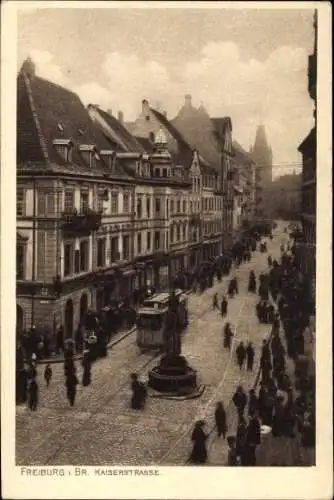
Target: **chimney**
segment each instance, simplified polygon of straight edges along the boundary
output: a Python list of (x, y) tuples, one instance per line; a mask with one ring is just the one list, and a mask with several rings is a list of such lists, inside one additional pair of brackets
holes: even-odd
[(186, 94), (185, 97), (185, 106), (187, 107), (191, 107), (192, 105), (192, 99), (190, 94)]
[(148, 100), (144, 99), (143, 101), (142, 99), (142, 112), (145, 113), (149, 111), (149, 105)]
[(28, 77), (30, 79), (34, 78), (36, 72), (36, 68), (34, 63), (30, 57), (28, 57), (23, 63), (21, 68), (21, 72), (24, 72)]
[(124, 119), (124, 115), (122, 111), (118, 111), (118, 119), (120, 123), (123, 123)]
[(112, 116), (112, 111), (113, 110), (109, 109), (108, 108), (107, 113)]

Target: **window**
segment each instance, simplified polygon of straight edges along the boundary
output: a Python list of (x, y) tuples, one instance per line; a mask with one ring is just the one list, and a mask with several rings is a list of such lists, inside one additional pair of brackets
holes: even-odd
[(37, 212), (39, 216), (45, 216), (46, 214), (46, 195), (45, 193), (40, 191), (40, 192), (37, 193)]
[(150, 211), (151, 213), (151, 202), (150, 198), (146, 198), (146, 206), (147, 216), (149, 219), (151, 215)]
[(47, 215), (51, 215), (55, 214), (55, 197), (53, 193), (48, 193), (46, 197), (46, 211)]
[(128, 213), (129, 211), (129, 196), (128, 194), (124, 194), (123, 197), (123, 213)]
[(71, 244), (65, 244), (64, 247), (64, 275), (65, 277), (70, 275), (73, 274), (73, 245)]
[(89, 195), (88, 191), (81, 191), (80, 196), (80, 212), (83, 213), (87, 213), (89, 206)]
[(37, 231), (37, 253), (38, 257), (37, 262), (37, 279), (42, 280), (46, 279), (45, 278), (45, 274), (46, 254), (46, 231), (42, 229), (42, 230)]
[(76, 273), (76, 274), (80, 272), (80, 252), (79, 250), (75, 250), (74, 255), (74, 273)]
[(157, 250), (160, 248), (160, 231), (155, 231), (154, 236), (154, 249)]
[(174, 241), (174, 228), (173, 224), (170, 228), (170, 242), (173, 243)]
[(167, 177), (167, 170), (168, 169), (164, 168), (162, 170), (162, 177)]
[(141, 233), (138, 233), (137, 236), (137, 253), (140, 254), (142, 250), (142, 242)]
[(143, 198), (139, 197), (137, 199), (137, 217), (140, 218), (142, 217), (142, 199)]
[(147, 250), (150, 251), (151, 249), (151, 232), (147, 232)]
[(97, 206), (97, 211), (101, 213), (103, 212), (103, 195), (102, 193), (98, 193)]
[(160, 198), (156, 198), (155, 201), (155, 210), (156, 214), (159, 214), (160, 212), (161, 207)]
[(176, 241), (179, 242), (180, 240), (180, 227), (181, 226), (177, 225), (176, 230)]
[(185, 215), (186, 211), (186, 200), (183, 200), (183, 212)]
[(177, 200), (177, 213), (180, 213), (181, 211), (181, 201), (179, 200)]
[(184, 224), (183, 227), (183, 239), (185, 242), (186, 238), (186, 224)]
[(83, 272), (88, 271), (89, 265), (89, 244), (87, 240), (80, 242), (80, 261), (79, 268), (80, 272)]
[(23, 280), (25, 277), (25, 245), (17, 245), (16, 248), (16, 279), (19, 280)]
[(129, 260), (130, 256), (130, 240), (129, 236), (123, 236), (123, 259), (125, 260)]
[(112, 215), (116, 215), (118, 212), (118, 194), (112, 194), (111, 197), (111, 213)]
[(189, 208), (191, 214), (193, 210), (193, 203), (191, 200), (189, 203)]
[(171, 214), (175, 213), (174, 212), (174, 200), (171, 200), (170, 205)]
[(74, 208), (74, 191), (72, 190), (65, 190), (64, 199), (64, 210), (66, 213), (70, 213), (73, 212)]
[(25, 215), (25, 196), (24, 189), (20, 187), (18, 188), (17, 189), (17, 195), (16, 206), (17, 214), (18, 216), (22, 216)]
[(117, 237), (111, 237), (111, 260), (112, 262), (116, 261), (120, 259), (119, 248), (118, 244), (119, 240), (119, 238)]
[(97, 267), (105, 267), (106, 259), (106, 239), (104, 238), (99, 238), (97, 241)]

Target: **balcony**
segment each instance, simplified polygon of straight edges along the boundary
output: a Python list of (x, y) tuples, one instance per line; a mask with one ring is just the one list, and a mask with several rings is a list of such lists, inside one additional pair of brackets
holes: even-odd
[(81, 236), (88, 235), (95, 231), (100, 227), (102, 218), (102, 212), (97, 212), (89, 209), (83, 213), (78, 213), (77, 211), (69, 212), (64, 212), (62, 215), (61, 229), (66, 235)]

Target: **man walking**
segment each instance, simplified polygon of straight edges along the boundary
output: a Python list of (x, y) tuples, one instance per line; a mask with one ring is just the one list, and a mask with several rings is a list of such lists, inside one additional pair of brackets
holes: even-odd
[(253, 367), (255, 352), (251, 342), (249, 342), (246, 349), (247, 365), (247, 371), (252, 371), (253, 369)]

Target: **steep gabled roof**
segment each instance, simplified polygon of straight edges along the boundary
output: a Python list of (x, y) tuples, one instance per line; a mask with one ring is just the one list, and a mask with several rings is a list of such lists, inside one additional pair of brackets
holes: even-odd
[(198, 109), (192, 106), (190, 102), (186, 102), (172, 122), (174, 126), (185, 138), (192, 147), (197, 149), (202, 157), (206, 160), (208, 164), (217, 169), (220, 167), (220, 150), (215, 127), (204, 107), (202, 106)]
[[(51, 170), (57, 173), (67, 173), (92, 176), (111, 172), (101, 157), (96, 157), (96, 167), (90, 168), (85, 157), (79, 150), (79, 144), (95, 145), (98, 151), (104, 149), (110, 149), (110, 143), (91, 119), (86, 109), (76, 94), (58, 85), (21, 70), (17, 79), (17, 159), (18, 165), (30, 171), (36, 168), (37, 164), (49, 171)], [(74, 145), (72, 152), (72, 159), (71, 163), (66, 162), (53, 145), (54, 139), (71, 139)], [(113, 175), (128, 177), (119, 165)]]
[(225, 132), (226, 128), (229, 127), (232, 131), (232, 122), (230, 117), (217, 117), (215, 118), (211, 118), (212, 121), (215, 127), (218, 132)]
[(247, 163), (248, 164), (253, 161), (250, 156), (245, 150), (237, 141), (233, 140), (232, 145), (232, 149), (236, 160), (243, 164), (243, 163)]
[(144, 153), (145, 152), (141, 145), (131, 133), (127, 129), (122, 123), (109, 113), (96, 106), (90, 105), (88, 107), (94, 107), (95, 111), (99, 113), (110, 129), (112, 134), (111, 140), (119, 144), (119, 145), (124, 151)]
[(193, 156), (193, 149), (187, 142), (183, 136), (171, 123), (163, 114), (152, 108), (150, 108), (151, 111), (157, 119), (166, 129), (169, 133), (176, 141), (178, 145), (179, 153), (176, 157), (173, 158), (176, 163), (189, 167), (191, 164)]
[(148, 138), (144, 137), (140, 137), (136, 136), (136, 139), (144, 150), (145, 152), (149, 154), (153, 152), (153, 144)]

